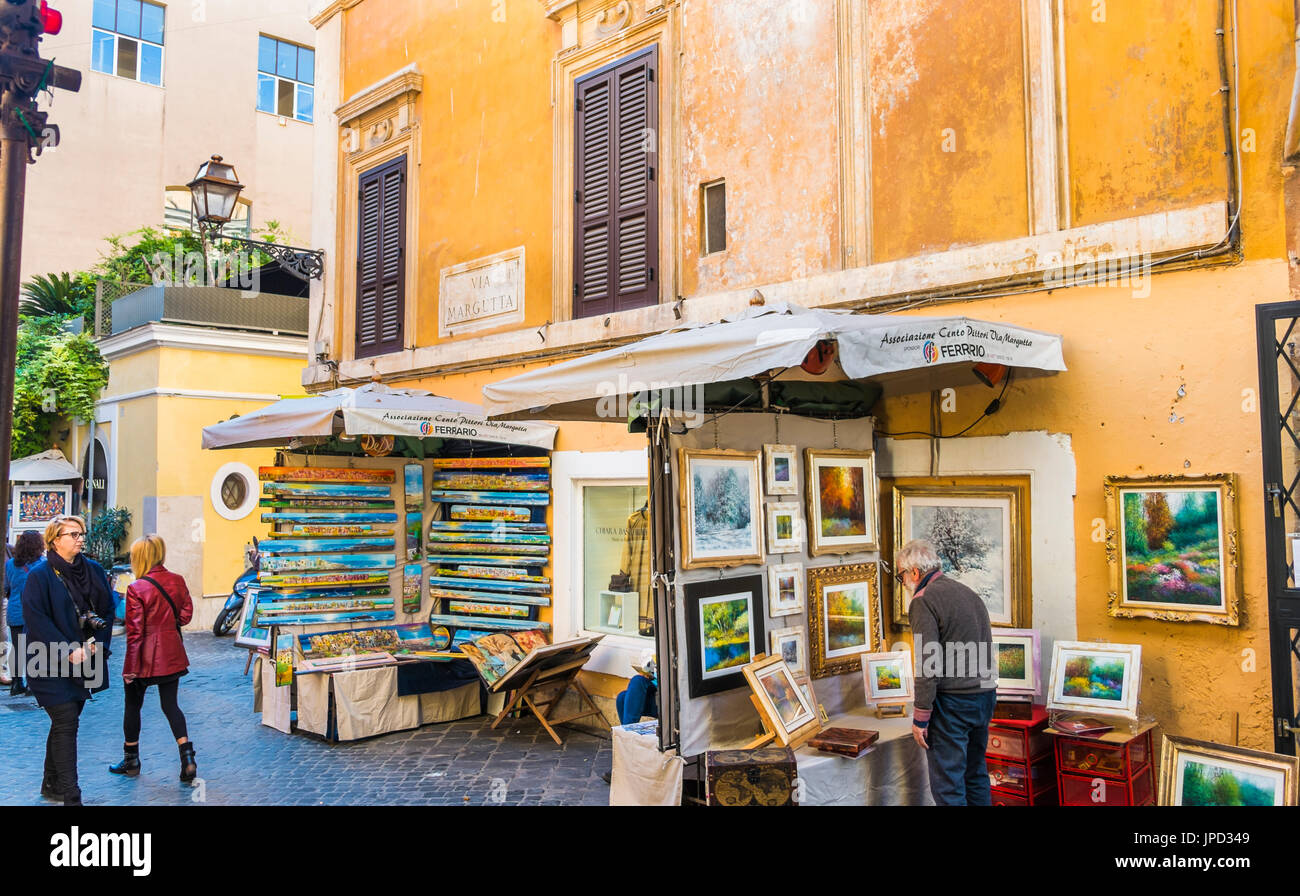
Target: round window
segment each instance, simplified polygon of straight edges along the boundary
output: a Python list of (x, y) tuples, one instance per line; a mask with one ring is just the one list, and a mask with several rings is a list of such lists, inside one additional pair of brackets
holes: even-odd
[(235, 462), (226, 464), (216, 471), (211, 484), (210, 497), (214, 510), (224, 519), (235, 521), (246, 517), (256, 508), (258, 497), (256, 483), (256, 475), (252, 468), (242, 463)]
[(238, 473), (230, 473), (223, 481), (220, 489), (221, 499), (226, 508), (232, 511), (238, 510), (243, 504), (248, 494), (248, 487), (246, 479)]

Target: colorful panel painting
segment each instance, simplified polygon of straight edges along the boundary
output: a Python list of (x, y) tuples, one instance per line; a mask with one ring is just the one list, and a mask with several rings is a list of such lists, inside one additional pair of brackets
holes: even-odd
[(548, 594), (552, 588), (549, 583), (481, 578), (432, 575), (429, 580), (431, 587), (450, 589), (471, 588), (510, 594)]
[(449, 601), (447, 609), (450, 614), (469, 614), (521, 618), (529, 617), (530, 610), (527, 606), (507, 604), (496, 604), (462, 601)]
[(404, 468), (404, 478), (405, 508), (408, 514), (421, 512), (423, 506), (424, 481), (423, 468), (420, 464), (406, 464)]
[(475, 506), (466, 504), (452, 504), (449, 513), (450, 519), (454, 521), (490, 521), (501, 520), (513, 522), (527, 522), (531, 520), (532, 516), (530, 509), (526, 507), (486, 505)]
[(429, 622), (433, 625), (445, 625), (453, 627), (474, 627), (491, 629), (514, 630), (542, 629), (546, 631), (550, 631), (550, 624), (538, 621), (526, 621), (506, 619), (491, 619), (484, 617), (439, 614), (429, 616)]
[(261, 568), (269, 572), (306, 571), (338, 569), (351, 570), (376, 569), (390, 569), (396, 567), (396, 557), (391, 553), (377, 554), (357, 553), (347, 554), (331, 554), (279, 557), (262, 553)]
[(391, 498), (391, 487), (381, 485), (359, 485), (316, 483), (263, 483), (262, 494), (290, 498), (386, 499)]
[(551, 539), (550, 535), (525, 533), (514, 534), (503, 532), (490, 532), (486, 533), (472, 532), (447, 532), (435, 531), (430, 533), (429, 539), (431, 543), (456, 542), (471, 544), (519, 544), (550, 545)]
[(387, 571), (365, 572), (355, 572), (340, 571), (318, 573), (263, 575), (259, 576), (259, 585), (280, 589), (309, 588), (317, 588), (335, 585), (343, 586), (388, 584), (388, 577)]
[(422, 571), (422, 565), (414, 564), (403, 567), (403, 604), (402, 608), (404, 613), (413, 614), (418, 613), (421, 607)]
[(430, 551), (436, 551), (454, 554), (471, 554), (486, 550), (503, 555), (539, 555), (544, 557), (549, 554), (549, 546), (543, 545), (492, 544), (456, 543), (438, 543), (429, 544)]
[(533, 457), (466, 458), (441, 458), (433, 459), (430, 463), (436, 469), (488, 469), (511, 468), (525, 469), (530, 468), (549, 468), (551, 465), (549, 456)]
[(527, 569), (517, 568), (505, 568), (493, 566), (482, 566), (462, 565), (455, 568), (440, 567), (434, 570), (434, 575), (452, 577), (467, 577), (500, 579), (534, 583), (550, 583), (550, 577), (530, 574)]
[(546, 534), (549, 530), (546, 523), (537, 523), (511, 522), (503, 520), (487, 521), (449, 521), (435, 520), (429, 523), (430, 534), (436, 532), (449, 533), (492, 533), (515, 534)]
[(547, 506), (551, 500), (548, 492), (522, 492), (447, 490), (433, 489), (430, 494), (431, 501), (472, 504)]
[[(473, 600), (481, 602), (503, 603), (509, 603), (533, 606), (549, 606), (551, 602), (548, 597), (522, 594), (488, 593), (459, 589), (436, 588), (431, 585), (430, 597), (435, 599), (452, 600)], [(480, 583), (469, 583), (476, 587)]]
[(308, 553), (313, 553), (373, 550), (393, 550), (396, 542), (393, 538), (323, 538), (321, 539), (275, 539), (262, 542), (262, 553), (274, 555)]
[(58, 516), (70, 513), (71, 491), (70, 486), (15, 486), (13, 490), (15, 503), (15, 526), (21, 528), (34, 528), (46, 523)]
[(394, 536), (393, 526), (387, 526), (368, 524), (330, 525), (301, 524), (289, 526), (279, 531), (272, 533), (266, 537), (271, 540), (286, 538), (315, 537), (349, 537)]
[(397, 524), (397, 516), (396, 512), (322, 512), (290, 511), (274, 514), (261, 514), (261, 522), (266, 523), (340, 524), (371, 523)]
[(396, 478), (395, 471), (388, 469), (318, 468), (265, 466), (258, 469), (259, 479), (263, 481), (288, 482), (361, 483), (394, 483)]
[(419, 515), (408, 515), (405, 533), (405, 545), (406, 561), (411, 562), (420, 559), (422, 548), (421, 540), (422, 520)]
[[(490, 554), (482, 554), (461, 556), (450, 554), (439, 554), (431, 553), (425, 558), (428, 563), (435, 566), (441, 565), (466, 563), (481, 566), (498, 566), (517, 567), (521, 564), (532, 562), (534, 558), (515, 556), (509, 556)], [(538, 569), (547, 564), (543, 558), (536, 558), (532, 565)], [(439, 550), (445, 547), (440, 545)]]
[(354, 499), (323, 498), (318, 500), (296, 499), (262, 498), (258, 502), (259, 508), (318, 511), (347, 511), (351, 510), (370, 511), (390, 510), (395, 508), (395, 502), (391, 500), (366, 501)]
[(550, 477), (548, 473), (435, 472), (433, 476), (433, 487), (439, 489), (488, 490), (533, 491), (547, 491), (550, 486)]

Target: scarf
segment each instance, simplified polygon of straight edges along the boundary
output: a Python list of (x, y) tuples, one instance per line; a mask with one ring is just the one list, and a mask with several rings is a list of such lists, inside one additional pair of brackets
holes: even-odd
[(91, 572), (90, 564), (82, 554), (78, 554), (72, 562), (65, 561), (55, 550), (49, 549), (46, 556), (50, 565), (61, 578), (68, 589), (74, 603), (80, 611), (93, 610), (98, 613), (99, 609), (108, 605), (108, 596), (102, 581)]

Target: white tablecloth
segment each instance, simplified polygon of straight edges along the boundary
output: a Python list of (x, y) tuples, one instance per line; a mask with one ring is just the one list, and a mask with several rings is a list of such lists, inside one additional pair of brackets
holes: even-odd
[(805, 746), (796, 751), (801, 806), (830, 805), (934, 805), (929, 788), (925, 752), (911, 737), (911, 718), (876, 719), (873, 709), (862, 707), (832, 717), (828, 726), (870, 729), (880, 732), (879, 741), (859, 759), (850, 759)]

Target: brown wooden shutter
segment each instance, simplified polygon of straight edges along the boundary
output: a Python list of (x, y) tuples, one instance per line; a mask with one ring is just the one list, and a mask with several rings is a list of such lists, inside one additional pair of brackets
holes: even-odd
[(407, 158), (403, 157), (361, 175), (359, 187), (359, 225), (357, 278), (355, 358), (367, 357), (404, 349), (405, 248), (406, 191)]
[(575, 148), (574, 318), (586, 317), (656, 304), (658, 295), (657, 46), (643, 51), (575, 81)]

